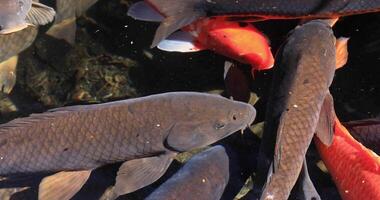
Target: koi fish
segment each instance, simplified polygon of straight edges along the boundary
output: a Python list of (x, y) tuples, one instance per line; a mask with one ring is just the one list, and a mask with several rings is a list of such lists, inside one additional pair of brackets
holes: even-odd
[(300, 0), (270, 0), (268, 1), (258, 0), (174, 0), (146, 0), (149, 4), (166, 16), (156, 32), (153, 42), (151, 46), (154, 47), (161, 41), (177, 30), (201, 18), (213, 16), (220, 16), (231, 20), (244, 21), (259, 21), (273, 19), (305, 19), (328, 18), (332, 18), (380, 11), (380, 0), (363, 1), (353, 0), (348, 0), (344, 1), (340, 0), (310, 0), (306, 1)]
[[(182, 30), (172, 34), (166, 39), (160, 42), (157, 47), (162, 50), (172, 52), (193, 52), (207, 49), (245, 64), (251, 65), (252, 71), (257, 70), (265, 70), (273, 67), (274, 60), (267, 38), (258, 30), (252, 25), (248, 23), (242, 23), (227, 21), (222, 18), (207, 18), (195, 21), (191, 24), (182, 28)], [(161, 10), (156, 11), (143, 0), (132, 5), (128, 11), (128, 15), (136, 19), (146, 21), (153, 21), (158, 22), (163, 20), (164, 18), (160, 13), (165, 12)]]
[(335, 125), (334, 127), (335, 131), (332, 144), (329, 147), (325, 146), (317, 137), (314, 141), (317, 147), (318, 151), (332, 178), (337, 186), (339, 193), (343, 200), (374, 199), (380, 199), (380, 192), (379, 188), (380, 180), (380, 170), (378, 166), (380, 165), (380, 157), (357, 141), (351, 136), (349, 131), (343, 126), (337, 118), (335, 118)]
[(132, 99), (117, 101), (103, 104), (72, 106), (55, 109), (45, 113), (35, 114), (25, 118), (16, 119), (0, 126), (0, 175), (9, 179), (15, 176), (30, 175), (37, 173), (56, 173), (42, 179), (38, 194), (40, 200), (49, 199), (70, 199), (86, 182), (90, 175), (92, 170), (104, 165), (124, 161), (117, 174), (113, 195), (115, 197), (134, 191), (152, 183), (164, 174), (177, 153), (209, 145), (239, 130), (244, 129), (253, 122), (256, 113), (254, 107), (248, 104), (234, 101), (215, 95), (190, 92), (173, 92)]

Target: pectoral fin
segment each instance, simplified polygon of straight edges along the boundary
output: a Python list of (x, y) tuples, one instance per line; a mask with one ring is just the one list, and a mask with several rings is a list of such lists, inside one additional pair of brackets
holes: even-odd
[(117, 196), (123, 195), (137, 190), (146, 186), (154, 182), (160, 178), (166, 171), (171, 163), (176, 153), (167, 153), (157, 156), (138, 159), (128, 161), (122, 164), (117, 174), (116, 181), (114, 189), (114, 194)]
[(64, 40), (68, 43), (72, 45), (76, 44), (75, 43), (76, 29), (76, 19), (75, 17), (71, 17), (71, 18), (66, 19), (57, 24), (54, 24), (47, 32), (47, 34), (55, 38)]
[(336, 117), (333, 103), (333, 99), (330, 93), (328, 93), (325, 98), (321, 109), (319, 119), (316, 130), (316, 134), (323, 144), (328, 146), (332, 143), (333, 139), (334, 131), (335, 117)]
[(161, 41), (157, 46), (160, 50), (171, 52), (184, 52), (182, 53), (189, 52), (194, 52), (199, 51), (203, 49), (195, 45), (194, 37), (188, 33), (183, 31), (177, 31), (169, 36), (167, 39)]
[(336, 45), (336, 69), (338, 69), (342, 67), (347, 63), (348, 59), (348, 42), (349, 38), (343, 37), (341, 37), (337, 39), (336, 42), (335, 47)]
[(158, 12), (152, 8), (153, 7), (147, 4), (147, 3), (143, 1), (140, 1), (131, 5), (127, 13), (128, 15), (129, 16), (137, 20), (147, 21), (156, 22), (160, 22), (164, 20), (164, 17)]
[(16, 82), (16, 68), (18, 61), (18, 56), (13, 56), (7, 60), (0, 63), (0, 90), (5, 93), (9, 94), (12, 90)]
[(26, 20), (27, 22), (34, 25), (44, 25), (53, 21), (54, 19), (55, 13), (54, 9), (43, 4), (35, 2), (32, 2), (32, 7), (28, 14), (27, 13)]
[(86, 171), (80, 171), (60, 172), (50, 176), (44, 178), (41, 182), (39, 186), (39, 190), (38, 197), (39, 200), (50, 200), (52, 199), (67, 200), (71, 199), (82, 187), (86, 183), (91, 173), (90, 169)]

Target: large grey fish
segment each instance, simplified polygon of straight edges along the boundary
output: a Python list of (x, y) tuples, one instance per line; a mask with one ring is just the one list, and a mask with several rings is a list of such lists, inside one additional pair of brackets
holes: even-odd
[[(336, 40), (330, 26), (326, 21), (320, 20), (314, 20), (298, 27), (292, 31), (283, 45), (277, 54), (275, 65), (275, 76), (273, 80), (273, 88), (271, 92), (271, 99), (268, 105), (267, 118), (272, 120), (265, 125), (262, 147), (266, 145), (273, 145), (275, 139), (275, 148), (262, 148), (262, 157), (259, 162), (259, 167), (265, 169), (270, 161), (271, 163), (266, 184), (260, 198), (268, 200), (273, 199), (283, 200), (287, 199), (300, 174), (302, 167), (305, 167), (305, 155), (316, 130), (327, 130), (316, 132), (320, 139), (326, 144), (331, 144), (333, 132), (332, 128), (334, 122), (333, 101), (328, 89), (333, 79), (336, 66), (336, 51), (335, 46)], [(322, 109), (325, 111), (323, 115), (320, 115)]]
[(207, 200), (219, 200), (229, 180), (229, 158), (223, 146), (217, 145), (192, 157), (181, 169), (146, 198), (146, 200), (174, 200), (179, 199), (184, 200), (188, 199)]
[(0, 34), (7, 34), (19, 31), (24, 29), (30, 25), (34, 26), (35, 25), (44, 25), (52, 21), (53, 21), (55, 13), (54, 9), (40, 3), (29, 0), (0, 0)]
[(99, 0), (56, 0), (56, 17), (53, 25), (47, 32), (47, 34), (54, 37), (58, 39), (63, 39), (69, 43), (73, 45), (75, 43), (76, 25), (76, 18), (84, 14), (91, 6), (95, 4)]
[(275, 19), (326, 18), (334, 18), (342, 16), (352, 15), (380, 11), (380, 0), (291, 0), (206, 0), (145, 0), (162, 13), (166, 17), (157, 30), (153, 42), (152, 47), (156, 46), (159, 42), (175, 31), (203, 17), (216, 16), (222, 16), (228, 19), (237, 20), (259, 21), (262, 20)]
[(31, 174), (42, 172), (59, 172), (43, 179), (39, 187), (39, 199), (69, 199), (79, 190), (89, 177), (91, 170), (106, 164), (124, 161), (118, 172), (114, 189), (115, 196), (125, 194), (146, 186), (161, 177), (168, 167), (177, 153), (211, 144), (229, 135), (238, 130), (243, 129), (254, 120), (256, 112), (251, 105), (234, 101), (215, 95), (190, 92), (173, 92), (126, 100), (94, 105), (74, 106), (56, 109), (48, 112), (14, 120), (0, 126), (0, 175), (8, 177), (15, 175)]

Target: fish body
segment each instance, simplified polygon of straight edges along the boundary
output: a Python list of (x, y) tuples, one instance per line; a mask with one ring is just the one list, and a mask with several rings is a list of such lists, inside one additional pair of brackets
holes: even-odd
[(29, 27), (19, 31), (11, 34), (1, 35), (0, 36), (0, 63), (16, 55), (17, 55), (31, 45), (37, 36), (38, 30), (36, 27)]
[(380, 11), (380, 0), (368, 1), (349, 0), (345, 1), (339, 0), (310, 0), (306, 1), (298, 0), (290, 0), (286, 1), (280, 0), (272, 0), (268, 1), (256, 0), (239, 0), (235, 1), (229, 0), (185, 0), (181, 1), (173, 0), (147, 0), (150, 4), (158, 10), (162, 10), (164, 15), (167, 16), (163, 22), (157, 30), (152, 46), (156, 46), (159, 42), (175, 31), (195, 21), (200, 18), (212, 16), (224, 16), (233, 20), (256, 21), (272, 19), (323, 18), (331, 18)]
[(226, 19), (215, 17), (217, 18), (208, 18), (197, 21), (183, 28), (183, 29), (191, 34), (195, 39), (195, 46), (201, 49), (209, 49), (214, 51), (217, 53), (233, 59), (242, 63), (251, 65), (252, 70), (264, 70), (272, 68), (274, 63), (274, 59), (267, 40), (262, 33), (249, 23), (241, 23), (224, 20)]
[(8, 34), (19, 31), (24, 29), (30, 25), (44, 25), (50, 22), (54, 19), (55, 11), (49, 7), (31, 0), (0, 0), (0, 34)]
[(18, 60), (18, 54), (23, 51), (27, 48), (32, 44), (36, 37), (38, 32), (38, 28), (31, 26), (24, 29), (13, 33), (7, 34), (0, 34), (0, 88), (1, 92), (7, 93), (11, 92), (16, 82), (16, 68)]
[[(186, 52), (191, 52), (203, 50), (211, 50), (217, 53), (245, 64), (251, 65), (252, 71), (257, 70), (263, 70), (272, 68), (274, 60), (267, 38), (250, 23), (242, 23), (230, 21), (220, 17), (213, 17), (211, 18), (206, 18), (195, 21), (187, 26), (183, 27), (181, 31), (174, 33), (165, 40), (161, 41), (158, 45), (159, 49), (167, 51)], [(134, 4), (129, 8), (128, 15), (136, 19), (147, 21), (161, 21), (164, 19), (163, 14), (164, 10), (155, 10), (143, 0)]]
[(374, 199), (380, 199), (380, 191), (379, 187), (380, 181), (380, 170), (378, 166), (380, 165), (380, 157), (357, 141), (351, 136), (349, 131), (336, 119), (333, 143), (328, 147), (323, 144), (317, 139), (314, 140), (319, 153), (330, 174), (336, 185), (343, 200)]
[[(270, 120), (265, 126), (261, 151), (262, 155), (259, 159), (259, 165), (262, 171), (268, 171), (269, 165), (272, 161), (268, 176), (267, 181), (260, 199), (288, 199), (290, 193), (298, 178), (305, 159), (305, 155), (320, 120), (320, 112), (322, 108), (331, 109), (332, 103), (332, 99), (328, 89), (333, 79), (335, 68), (335, 39), (331, 27), (322, 20), (314, 20), (298, 27), (288, 35), (289, 36), (277, 54), (275, 65), (275, 72), (270, 99), (268, 107), (266, 119)], [(268, 147), (275, 143), (275, 149)], [(272, 163), (273, 154), (274, 158)]]
[(348, 130), (351, 135), (359, 142), (376, 153), (380, 155), (380, 119), (378, 118), (374, 118), (372, 119), (367, 119), (355, 121), (352, 121), (344, 123), (344, 125)]
[(229, 179), (229, 158), (223, 146), (218, 145), (211, 148), (192, 157), (181, 169), (146, 198), (146, 200), (164, 200), (187, 199), (192, 198), (190, 199), (218, 200), (220, 199), (227, 184)]
[[(134, 191), (157, 180), (166, 170), (176, 153), (208, 145), (236, 131), (245, 127), (253, 121), (255, 114), (254, 108), (247, 104), (230, 100), (219, 96), (189, 92), (181, 92), (177, 93), (167, 93), (134, 99), (95, 105), (75, 106), (56, 109), (48, 112), (14, 120), (0, 126), (0, 158), (2, 162), (0, 169), (0, 175), (8, 177), (15, 175), (31, 174), (42, 172), (60, 172), (52, 176), (45, 178), (40, 185), (41, 196), (57, 198), (57, 194), (65, 192), (68, 197), (74, 195), (86, 181), (92, 169), (103, 165), (122, 161), (126, 161), (119, 169), (115, 187), (115, 194), (119, 195)], [(60, 189), (60, 184), (65, 184), (64, 180), (74, 182), (78, 184), (73, 190), (67, 191)]]

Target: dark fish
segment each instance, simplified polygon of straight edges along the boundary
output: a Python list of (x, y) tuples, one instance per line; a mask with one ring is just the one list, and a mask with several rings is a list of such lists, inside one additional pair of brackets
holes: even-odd
[(210, 16), (221, 16), (231, 18), (234, 20), (256, 21), (272, 19), (318, 18), (331, 18), (380, 11), (380, 0), (306, 0), (308, 1), (300, 0), (229, 0), (145, 0), (158, 10), (162, 12), (166, 17), (157, 30), (155, 37), (152, 44), (152, 47), (156, 46), (159, 42), (175, 31), (187, 25), (200, 18)]
[(36, 38), (38, 31), (37, 27), (31, 27), (31, 26), (19, 31), (10, 34), (0, 35), (0, 90), (5, 93), (10, 93), (14, 86), (16, 82), (16, 68), (18, 60), (18, 54), (30, 46)]
[(76, 19), (85, 13), (91, 6), (95, 4), (99, 0), (56, 0), (56, 17), (53, 25), (47, 32), (47, 34), (54, 37), (58, 39), (63, 39), (70, 44), (75, 44), (76, 26)]
[[(39, 199), (69, 199), (81, 188), (88, 178), (92, 170), (103, 165), (123, 161), (128, 161), (121, 165), (117, 175), (114, 190), (115, 197), (137, 190), (157, 180), (166, 170), (177, 153), (211, 144), (229, 135), (238, 130), (243, 129), (255, 119), (255, 110), (251, 105), (234, 101), (214, 95), (190, 92), (174, 92), (96, 105), (74, 106), (55, 109), (48, 112), (14, 120), (0, 126), (0, 175), (10, 178), (15, 175), (25, 175), (44, 172), (48, 173), (59, 172), (43, 179), (39, 187)], [(66, 185), (70, 183), (70, 188)]]
[(371, 119), (367, 119), (343, 123), (344, 125), (349, 131), (353, 137), (365, 146), (370, 149), (374, 151), (375, 153), (380, 154), (380, 118), (375, 118)]
[(30, 25), (44, 25), (52, 21), (53, 21), (55, 13), (54, 9), (40, 3), (29, 0), (0, 0), (0, 34), (7, 34), (19, 31), (24, 29)]
[[(315, 132), (319, 128), (328, 129), (317, 133), (324, 143), (330, 144), (332, 140), (332, 126), (334, 118), (331, 118), (333, 107), (333, 101), (329, 91), (329, 87), (332, 82), (336, 65), (335, 38), (331, 28), (327, 22), (322, 20), (314, 20), (298, 27), (292, 32), (277, 54), (275, 64), (275, 72), (271, 94), (271, 98), (268, 105), (265, 128), (261, 146), (261, 154), (258, 162), (259, 173), (261, 173), (261, 179), (255, 184), (261, 192), (262, 180), (267, 171), (268, 175), (267, 181), (260, 199), (288, 199), (290, 193), (298, 178), (302, 168), (305, 164), (305, 155)], [(326, 110), (325, 114), (320, 116), (321, 110)], [(312, 184), (309, 180), (304, 183)], [(315, 186), (308, 186), (305, 188), (312, 188)], [(275, 148), (271, 148), (275, 142)], [(270, 168), (268, 172), (269, 164)]]
[(218, 145), (196, 155), (187, 162), (183, 168), (182, 168), (167, 181), (146, 198), (146, 200), (174, 200), (178, 199), (219, 200), (229, 180), (229, 158), (223, 146)]

